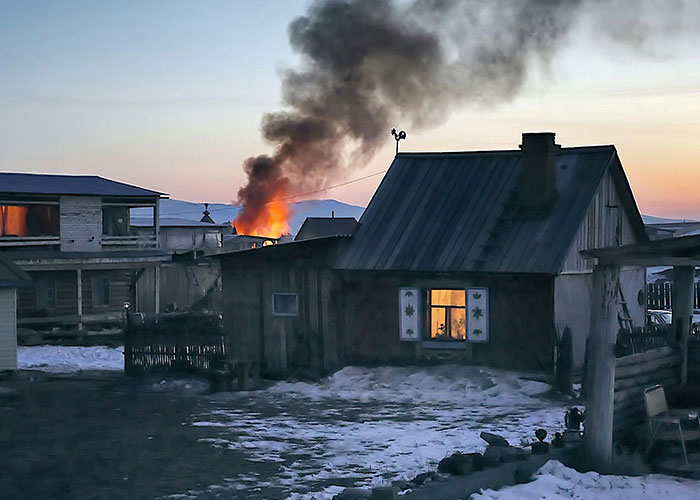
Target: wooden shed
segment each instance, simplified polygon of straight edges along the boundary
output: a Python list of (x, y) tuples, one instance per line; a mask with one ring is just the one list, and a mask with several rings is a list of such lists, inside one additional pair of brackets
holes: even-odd
[(10, 261), (0, 259), (0, 371), (17, 370), (17, 295), (16, 291), (18, 287), (29, 285), (31, 281), (30, 277)]

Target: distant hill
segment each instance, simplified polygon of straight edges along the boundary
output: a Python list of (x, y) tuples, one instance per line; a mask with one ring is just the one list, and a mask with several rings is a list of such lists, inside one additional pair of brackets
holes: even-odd
[[(292, 234), (296, 234), (306, 217), (330, 217), (333, 211), (336, 217), (353, 217), (359, 220), (364, 208), (330, 199), (324, 200), (310, 200), (293, 203), (290, 206), (292, 210), (292, 216), (290, 220), (290, 230)], [(200, 221), (205, 204), (173, 199), (161, 199), (160, 212), (160, 218), (177, 218)], [(212, 219), (218, 223), (233, 221), (241, 208), (230, 204), (213, 203), (208, 206)], [(145, 208), (133, 208), (131, 212), (131, 218), (152, 218), (152, 210)]]
[(644, 224), (666, 224), (671, 223), (692, 222), (697, 222), (693, 219), (686, 219), (666, 218), (649, 215), (642, 215), (642, 217)]

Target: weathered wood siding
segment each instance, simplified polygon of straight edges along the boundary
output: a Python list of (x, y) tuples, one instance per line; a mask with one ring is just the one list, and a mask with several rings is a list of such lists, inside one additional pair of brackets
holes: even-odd
[(60, 245), (61, 251), (99, 251), (101, 247), (102, 225), (102, 202), (100, 197), (76, 196), (60, 196)]
[[(583, 365), (585, 354), (585, 345), (590, 333), (592, 273), (570, 273), (557, 276), (554, 281), (554, 309), (556, 329), (559, 339), (567, 327), (570, 329), (573, 341), (574, 367), (579, 370)], [(644, 268), (623, 268), (620, 273), (620, 283), (629, 313), (634, 327), (643, 327), (645, 323), (645, 309), (646, 305), (645, 284), (646, 276)], [(618, 306), (622, 315), (622, 304)]]
[[(303, 260), (254, 267), (244, 266), (238, 267), (222, 265), (223, 277), (223, 304), (224, 324), (230, 338), (230, 353), (234, 361), (249, 361), (260, 362), (263, 375), (272, 378), (281, 378), (292, 374), (314, 376), (331, 373), (342, 366), (340, 349), (342, 297), (337, 274), (310, 261)], [(273, 293), (296, 293), (298, 297), (298, 314), (294, 316), (277, 316), (272, 314), (272, 297)]]
[(579, 252), (586, 249), (608, 247), (629, 244), (637, 242), (632, 226), (630, 216), (626, 213), (618, 192), (609, 170), (604, 177), (588, 209), (583, 221), (576, 234), (562, 266), (562, 271), (578, 271), (592, 269), (592, 264), (588, 261), (583, 259)]
[[(205, 262), (192, 262), (170, 263), (161, 266), (160, 310), (165, 311), (173, 308), (182, 309), (187, 309), (201, 301), (207, 296), (206, 304), (201, 305), (205, 308), (215, 310), (221, 310), (221, 271), (218, 261), (209, 261)], [(154, 312), (155, 284), (155, 274), (153, 269), (148, 269), (139, 277), (136, 287), (137, 298), (136, 303), (140, 312)]]
[(16, 288), (0, 287), (0, 371), (17, 369), (17, 341), (16, 308)]
[(700, 339), (694, 339), (688, 342), (688, 384), (700, 384)]
[[(73, 270), (68, 271), (51, 271), (29, 272), (34, 281), (34, 285), (18, 289), (18, 313), (21, 318), (38, 317), (67, 316), (77, 316), (78, 312), (77, 301), (77, 273)], [(131, 286), (135, 270), (123, 269), (119, 270), (86, 270), (82, 271), (83, 316), (107, 312), (117, 312), (122, 311), (124, 302), (133, 302), (133, 294)], [(43, 279), (53, 279), (55, 284), (55, 310), (38, 310), (36, 300), (36, 283)], [(94, 305), (92, 294), (92, 280), (93, 276), (108, 276), (110, 283), (110, 300), (108, 305)]]
[(643, 394), (645, 389), (659, 383), (667, 390), (679, 384), (680, 380), (680, 352), (674, 347), (664, 347), (639, 354), (624, 357), (616, 359), (615, 376), (614, 411), (613, 427), (616, 432), (645, 421), (646, 413)]
[[(449, 355), (451, 359), (459, 358), (454, 349), (426, 347), (422, 342), (403, 342), (399, 340), (398, 288), (402, 287), (433, 288), (454, 288), (487, 287), (489, 291), (490, 342), (483, 344), (466, 344), (463, 357), (469, 357), (473, 362), (502, 368), (552, 370), (554, 331), (552, 300), (553, 282), (551, 277), (536, 275), (495, 275), (431, 276), (412, 273), (345, 273), (343, 291), (345, 299), (344, 336), (345, 364), (406, 364), (427, 361)], [(424, 323), (426, 311), (422, 311), (422, 323)]]

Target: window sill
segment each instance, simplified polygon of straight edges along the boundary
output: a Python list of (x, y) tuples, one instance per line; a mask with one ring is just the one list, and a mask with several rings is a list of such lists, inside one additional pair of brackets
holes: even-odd
[(467, 348), (467, 342), (463, 340), (456, 340), (452, 341), (422, 341), (421, 346), (426, 349), (440, 349), (459, 350), (463, 350)]

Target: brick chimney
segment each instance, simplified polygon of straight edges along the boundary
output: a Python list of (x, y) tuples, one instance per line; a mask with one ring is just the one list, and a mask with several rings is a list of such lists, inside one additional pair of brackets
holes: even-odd
[(522, 133), (521, 155), (523, 167), (519, 190), (519, 203), (521, 208), (535, 216), (546, 216), (555, 198), (556, 192), (555, 186), (556, 180), (556, 153), (561, 147), (555, 143), (555, 132), (539, 132), (537, 133)]

